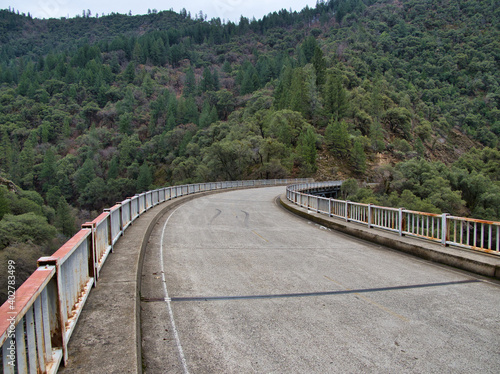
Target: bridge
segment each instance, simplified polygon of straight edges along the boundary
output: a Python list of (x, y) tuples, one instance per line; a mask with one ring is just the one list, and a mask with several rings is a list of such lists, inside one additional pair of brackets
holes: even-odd
[(311, 372), (496, 372), (500, 371), (499, 336), (500, 309), (498, 223), (345, 202), (311, 194), (334, 189), (340, 184), (282, 180), (230, 182), (171, 187), (137, 195), (105, 211), (52, 256), (40, 259), (37, 271), (17, 291), (14, 299), (0, 308), (0, 329), (4, 372), (156, 373)]

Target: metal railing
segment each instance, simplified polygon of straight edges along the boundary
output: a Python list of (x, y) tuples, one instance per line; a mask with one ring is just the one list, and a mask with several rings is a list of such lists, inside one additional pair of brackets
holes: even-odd
[[(98, 280), (100, 271), (116, 243), (130, 225), (142, 214), (157, 205), (178, 197), (207, 191), (243, 187), (273, 186), (309, 182), (311, 179), (277, 179), (273, 180), (259, 180), (205, 183), (168, 187), (142, 193), (118, 203), (111, 208), (107, 209), (93, 221), (82, 224), (82, 229), (51, 256), (38, 259), (38, 268), (17, 290), (11, 289), (14, 283), (9, 277), (9, 299), (0, 308), (0, 344), (2, 348), (1, 362), (4, 374), (23, 373), (56, 373), (62, 361), (66, 365), (68, 358), (67, 346), (89, 293)], [(14, 264), (9, 264), (14, 272)]]
[(403, 208), (393, 208), (352, 202), (344, 200), (330, 199), (307, 193), (318, 188), (341, 187), (342, 181), (328, 182), (303, 183), (288, 186), (286, 192), (287, 199), (295, 204), (312, 211), (341, 219), (366, 225), (370, 228), (377, 228), (398, 233), (401, 236), (412, 236), (434, 241), (446, 246), (450, 245), (500, 255), (500, 222), (481, 220), (470, 218), (451, 216), (447, 213), (437, 214), (407, 210)]

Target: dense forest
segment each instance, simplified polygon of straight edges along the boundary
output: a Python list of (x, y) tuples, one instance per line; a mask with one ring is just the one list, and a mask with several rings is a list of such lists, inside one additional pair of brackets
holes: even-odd
[(133, 194), (159, 186), (207, 181), (290, 177), (313, 177), (319, 180), (349, 179), (343, 195), (352, 200), (496, 220), (500, 220), (500, 10), (494, 1), (436, 0), (330, 0), (298, 12), (280, 10), (258, 20), (242, 17), (237, 24), (183, 12), (149, 10), (147, 15), (133, 16), (123, 14), (93, 15), (89, 9), (76, 18), (37, 19), (12, 9), (0, 10), (0, 261), (12, 257), (32, 264), (42, 253), (50, 253), (100, 210)]

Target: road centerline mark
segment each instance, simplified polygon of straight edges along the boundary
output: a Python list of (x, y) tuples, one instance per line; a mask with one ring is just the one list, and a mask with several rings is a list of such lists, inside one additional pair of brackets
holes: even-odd
[(250, 231), (260, 238), (266, 242), (270, 242), (268, 240), (263, 237), (254, 230)]

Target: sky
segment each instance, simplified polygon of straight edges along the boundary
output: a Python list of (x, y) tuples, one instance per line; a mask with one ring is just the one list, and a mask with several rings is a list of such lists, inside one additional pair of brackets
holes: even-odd
[[(124, 14), (130, 11), (134, 14), (146, 14), (148, 9), (167, 10), (171, 9), (178, 13), (183, 7), (194, 17), (201, 10), (209, 19), (218, 17), (222, 20), (238, 22), (241, 15), (250, 19), (254, 16), (257, 20), (269, 13), (285, 8), (300, 11), (306, 6), (315, 7), (317, 0), (240, 0), (190, 0), (186, 1), (158, 0), (139, 1), (135, 0), (112, 0), (106, 1), (96, 0), (1, 0), (2, 4), (11, 1), (10, 7), (22, 13), (29, 13), (36, 18), (49, 18), (72, 17), (82, 14), (82, 10), (90, 10), (92, 18), (97, 14), (108, 14), (112, 12)], [(9, 9), (9, 4), (0, 6), (1, 9)]]

